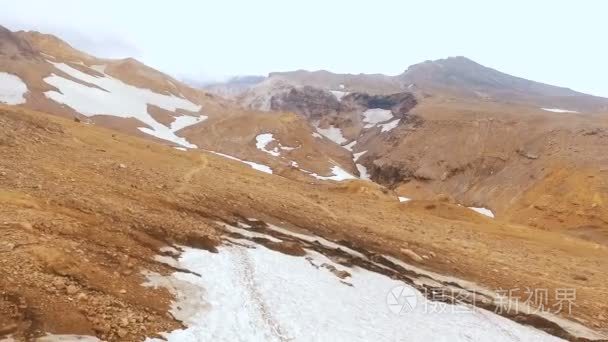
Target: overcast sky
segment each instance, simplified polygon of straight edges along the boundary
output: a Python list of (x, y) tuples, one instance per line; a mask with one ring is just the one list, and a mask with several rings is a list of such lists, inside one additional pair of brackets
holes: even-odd
[(608, 97), (608, 1), (579, 0), (441, 1), (372, 0), (368, 1), (348, 0), (200, 0), (142, 1), (112, 0), (0, 0), (0, 24), (14, 30), (24, 29), (56, 34), (76, 47), (99, 57), (134, 57), (154, 67), (178, 77), (188, 76), (197, 78), (218, 79), (232, 75), (265, 74), (269, 72), (302, 69), (316, 70), (323, 69), (343, 73), (374, 73), (399, 74), (410, 65), (426, 60), (462, 55), (488, 66), (518, 76)]

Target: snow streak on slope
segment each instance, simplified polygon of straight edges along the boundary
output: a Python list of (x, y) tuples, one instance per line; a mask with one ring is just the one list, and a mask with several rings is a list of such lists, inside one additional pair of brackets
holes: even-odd
[(479, 213), (483, 215), (487, 216), (491, 218), (494, 218), (494, 215), (492, 211), (486, 208), (469, 207), (469, 209), (470, 209)]
[(560, 113), (580, 113), (577, 111), (570, 110), (555, 108), (540, 108), (543, 110), (551, 112)]
[(185, 139), (176, 135), (176, 131), (201, 121), (205, 119), (195, 119), (189, 116), (176, 119), (172, 127), (168, 127), (156, 121), (147, 111), (148, 105), (153, 105), (172, 112), (180, 109), (192, 112), (198, 112), (201, 107), (185, 99), (170, 95), (159, 94), (147, 89), (138, 88), (127, 84), (106, 74), (102, 77), (97, 77), (86, 74), (63, 63), (48, 62), (71, 77), (99, 87), (100, 88), (90, 87), (54, 74), (44, 79), (45, 82), (59, 89), (59, 92), (53, 91), (46, 91), (45, 95), (56, 102), (64, 104), (72, 108), (76, 111), (86, 116), (103, 115), (110, 115), (125, 118), (134, 118), (149, 126), (138, 128), (143, 132), (164, 140), (170, 141), (187, 148), (196, 148), (196, 146), (190, 143)]
[(27, 86), (18, 76), (4, 72), (0, 72), (0, 103), (11, 105), (15, 105), (22, 104), (26, 102), (24, 95), (28, 92)]
[(249, 161), (242, 160), (233, 156), (228, 155), (221, 153), (213, 151), (207, 151), (209, 152), (223, 157), (243, 163), (248, 165), (252, 168), (256, 170), (270, 174), (274, 174), (272, 170), (269, 166)]
[[(519, 324), (484, 310), (460, 305), (451, 306), (448, 310), (428, 310), (432, 305), (421, 293), (403, 282), (357, 267), (350, 268), (336, 263), (317, 251), (307, 250), (307, 257), (289, 256), (243, 240), (237, 241), (249, 247), (232, 245), (220, 247), (219, 254), (185, 247), (178, 266), (202, 275), (177, 272), (168, 277), (148, 272), (147, 286), (164, 286), (176, 293), (177, 300), (172, 309), (172, 315), (184, 322), (186, 328), (162, 334), (169, 342), (220, 341), (406, 341), (559, 341), (559, 339), (537, 330)], [(390, 309), (388, 299), (395, 289), (406, 291), (415, 304), (412, 310), (401, 314)], [(328, 267), (349, 272), (350, 276), (340, 280)]]

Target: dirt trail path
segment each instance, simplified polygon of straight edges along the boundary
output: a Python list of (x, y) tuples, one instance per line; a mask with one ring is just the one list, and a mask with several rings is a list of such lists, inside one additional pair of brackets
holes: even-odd
[(181, 179), (181, 184), (173, 191), (177, 193), (185, 192), (195, 175), (205, 169), (209, 164), (207, 156), (200, 154), (200, 159), (201, 163), (187, 171)]

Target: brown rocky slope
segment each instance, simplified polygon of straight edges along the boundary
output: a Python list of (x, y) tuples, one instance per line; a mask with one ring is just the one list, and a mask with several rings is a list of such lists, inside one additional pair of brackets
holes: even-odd
[(577, 288), (577, 307), (570, 318), (597, 329), (606, 328), (607, 293), (604, 285), (608, 279), (605, 266), (608, 249), (600, 244), (551, 232), (497, 222), (488, 219), (464, 220), (462, 215), (437, 215), (433, 212), (438, 204), (400, 204), (392, 192), (365, 182), (329, 183), (313, 185), (255, 171), (239, 163), (204, 152), (182, 152), (159, 144), (96, 127), (11, 107), (2, 107), (0, 114), (0, 226), (2, 237), (0, 271), (7, 276), (0, 278), (0, 332), (22, 339), (49, 333), (95, 335), (106, 340), (136, 340), (178, 327), (180, 323), (166, 314), (172, 296), (167, 292), (144, 287), (142, 272), (150, 269), (164, 274), (174, 270), (152, 258), (165, 246), (177, 244), (212, 249), (223, 239), (215, 221), (232, 221), (244, 216), (302, 228), (361, 249), (394, 255), (428, 269), (474, 281), (490, 288), (540, 287), (551, 289), (567, 287)]

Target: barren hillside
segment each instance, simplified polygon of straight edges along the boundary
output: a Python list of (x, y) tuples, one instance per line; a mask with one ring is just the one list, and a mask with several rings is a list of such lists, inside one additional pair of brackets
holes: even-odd
[[(445, 202), (400, 203), (392, 192), (368, 182), (356, 181), (311, 185), (256, 171), (240, 163), (200, 151), (186, 152), (107, 130), (27, 111), (3, 108), (0, 117), (1, 136), (0, 193), (3, 237), (2, 242), (3, 261), (0, 266), (5, 277), (0, 280), (3, 296), (0, 306), (2, 332), (16, 337), (39, 336), (45, 333), (94, 335), (107, 340), (131, 340), (178, 328), (183, 324), (165, 314), (173, 297), (171, 293), (142, 286), (147, 271), (168, 274), (176, 269), (158, 261), (156, 254), (170, 256), (164, 246), (187, 246), (212, 250), (231, 241), (227, 236), (247, 237), (244, 232), (226, 231), (218, 223), (248, 222), (255, 219), (295, 229), (303, 229), (343, 243), (370, 256), (388, 254), (428, 270), (473, 281), (490, 289), (529, 286), (553, 289), (564, 286), (577, 288), (577, 308), (569, 319), (575, 319), (590, 327), (602, 327), (605, 323), (606, 297), (604, 260), (608, 255), (606, 245), (537, 229), (500, 223)], [(580, 329), (561, 330), (537, 320), (530, 323), (563, 337), (581, 335)], [(267, 246), (288, 253), (300, 242)], [(344, 259), (344, 265), (359, 261)], [(268, 238), (255, 240), (266, 245)]]

